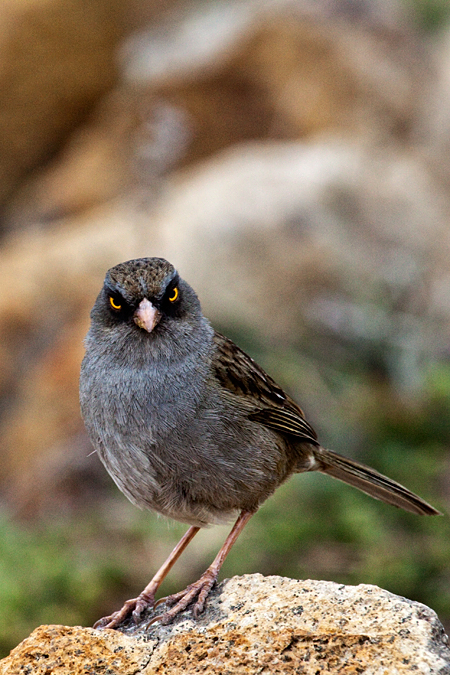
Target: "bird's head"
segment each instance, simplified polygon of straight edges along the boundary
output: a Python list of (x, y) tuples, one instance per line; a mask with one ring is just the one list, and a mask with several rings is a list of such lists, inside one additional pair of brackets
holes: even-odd
[(192, 323), (201, 316), (200, 304), (195, 293), (188, 284), (181, 279), (173, 265), (161, 258), (141, 258), (118, 264), (107, 272), (103, 286), (92, 311), (92, 323), (100, 323), (104, 328), (113, 329), (117, 327), (126, 326), (129, 330), (154, 336), (164, 331), (170, 331), (171, 326), (183, 322)]

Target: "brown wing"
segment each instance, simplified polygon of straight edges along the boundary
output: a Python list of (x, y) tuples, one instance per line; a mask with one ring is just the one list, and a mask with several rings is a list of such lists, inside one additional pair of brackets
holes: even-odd
[(238, 347), (229, 339), (216, 332), (214, 338), (216, 349), (213, 365), (216, 378), (225, 389), (237, 396), (242, 398), (243, 406), (249, 408), (248, 418), (277, 431), (317, 444), (317, 436), (314, 430), (305, 419), (303, 412), (300, 408), (255, 361)]

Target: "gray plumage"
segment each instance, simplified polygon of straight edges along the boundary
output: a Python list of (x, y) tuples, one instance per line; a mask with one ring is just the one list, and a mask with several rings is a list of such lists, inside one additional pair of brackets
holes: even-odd
[[(222, 387), (214, 372), (215, 334), (207, 320), (202, 316), (197, 296), (187, 284), (179, 280), (180, 300), (186, 307), (181, 316), (163, 318), (151, 335), (138, 328), (128, 316), (118, 320), (107, 316), (111, 311), (107, 304), (108, 291), (102, 290), (92, 312), (92, 325), (86, 340), (86, 354), (81, 369), (80, 392), (82, 414), (93, 444), (111, 476), (128, 498), (140, 507), (147, 507), (175, 519), (200, 526), (232, 519), (243, 508), (256, 509), (292, 471), (295, 458), (290, 456), (278, 434), (261, 424), (248, 420), (246, 413), (254, 412), (255, 406)], [(158, 304), (164, 294), (165, 284), (174, 271), (163, 266), (161, 278), (153, 274), (158, 261), (146, 260), (139, 266), (135, 263), (126, 263), (108, 273), (106, 287), (118, 290), (134, 309), (144, 295)], [(139, 284), (132, 283), (138, 274)]]
[(197, 526), (229, 520), (241, 512), (254, 512), (292, 472), (318, 470), (357, 487), (374, 497), (418, 514), (438, 514), (434, 508), (402, 486), (371, 469), (321, 447), (314, 432), (298, 406), (253, 360), (228, 339), (214, 331), (203, 314), (196, 294), (167, 261), (157, 258), (145, 258), (122, 263), (108, 271), (104, 284), (91, 313), (91, 326), (86, 339), (86, 353), (81, 368), (80, 395), (82, 413), (89, 436), (103, 463), (118, 486), (136, 506), (150, 508), (166, 516)]

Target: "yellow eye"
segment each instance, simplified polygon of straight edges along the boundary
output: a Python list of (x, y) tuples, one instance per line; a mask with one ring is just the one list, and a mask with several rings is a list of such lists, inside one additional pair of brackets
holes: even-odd
[(118, 311), (122, 308), (122, 305), (120, 303), (116, 303), (113, 297), (110, 297), (109, 299), (111, 307), (115, 310)]
[(177, 299), (179, 295), (179, 292), (178, 287), (174, 287), (174, 288), (168, 298), (170, 302), (175, 302)]

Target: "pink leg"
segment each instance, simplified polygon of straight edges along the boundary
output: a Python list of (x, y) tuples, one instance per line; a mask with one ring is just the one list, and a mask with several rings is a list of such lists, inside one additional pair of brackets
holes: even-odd
[(190, 585), (184, 590), (180, 592), (162, 599), (155, 604), (155, 607), (165, 600), (168, 605), (174, 605), (171, 609), (159, 616), (153, 618), (148, 625), (157, 621), (165, 625), (169, 623), (197, 597), (197, 600), (194, 606), (193, 611), (194, 617), (198, 618), (199, 614), (203, 611), (207, 597), (212, 587), (216, 581), (222, 565), (235, 542), (254, 512), (242, 511), (231, 531), (213, 562), (204, 573), (197, 582)]
[(160, 585), (174, 564), (193, 538), (200, 528), (191, 526), (173, 550), (169, 556), (139, 596), (130, 600), (126, 601), (122, 608), (111, 615), (98, 620), (94, 625), (94, 628), (115, 628), (121, 624), (125, 619), (132, 615), (134, 622), (137, 623), (145, 609), (154, 605), (155, 595)]

